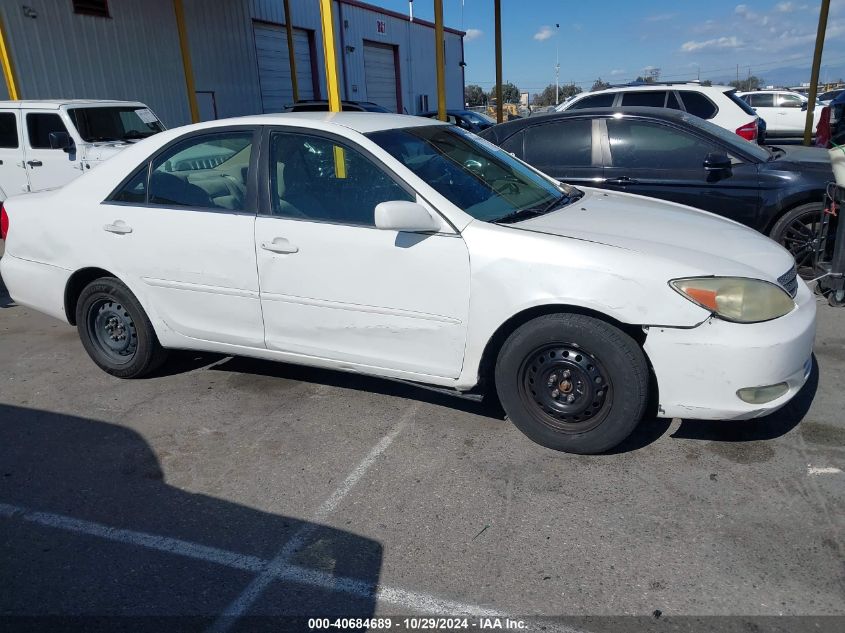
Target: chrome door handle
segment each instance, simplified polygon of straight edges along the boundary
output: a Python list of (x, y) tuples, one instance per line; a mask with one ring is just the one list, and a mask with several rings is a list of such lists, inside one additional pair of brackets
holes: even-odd
[(277, 237), (271, 242), (265, 242), (261, 243), (261, 248), (274, 253), (283, 254), (293, 254), (299, 251), (298, 247), (290, 243), (286, 238)]
[(26, 163), (31, 167), (39, 167), (43, 165), (43, 162), (40, 160), (30, 160)]
[(637, 184), (638, 180), (624, 176), (620, 177), (608, 179), (605, 180), (605, 184), (613, 184), (620, 185), (633, 184)]
[(103, 229), (108, 232), (120, 235), (132, 233), (133, 229), (121, 220), (117, 220), (113, 223), (104, 225)]

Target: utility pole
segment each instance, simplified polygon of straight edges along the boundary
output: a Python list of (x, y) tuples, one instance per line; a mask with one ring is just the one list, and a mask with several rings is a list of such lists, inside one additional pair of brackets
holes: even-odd
[(820, 68), (829, 10), (830, 0), (822, 0), (820, 10), (817, 34), (811, 75), (804, 134), (804, 145), (811, 145), (812, 134), (813, 112), (816, 104), (816, 100)]
[(556, 91), (555, 104), (558, 105), (559, 103), (559, 74), (560, 70), (559, 55), (559, 30), (560, 26), (559, 23), (556, 23), (556, 33), (555, 37), (556, 41), (556, 63), (555, 67), (556, 87)]
[(501, 34), (501, 0), (494, 0), (495, 57), (496, 73), (496, 84), (495, 88), (497, 104), (496, 105), (496, 115), (497, 123), (503, 123), (502, 82), (502, 57)]

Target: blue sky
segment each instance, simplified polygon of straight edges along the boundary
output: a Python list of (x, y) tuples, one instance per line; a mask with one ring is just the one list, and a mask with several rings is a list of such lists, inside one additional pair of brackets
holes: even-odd
[[(819, 0), (744, 2), (713, 0), (701, 2), (654, 0), (502, 0), (503, 42), (503, 78), (534, 94), (554, 81), (556, 44), (560, 48), (561, 83), (575, 82), (588, 90), (596, 76), (615, 83), (631, 80), (651, 66), (660, 68), (662, 79), (697, 78), (725, 81), (735, 77), (737, 63), (741, 75), (751, 74), (785, 82), (808, 81), (820, 5)], [(468, 31), (465, 43), (466, 81), (490, 89), (495, 80), (493, 0), (463, 0), (444, 0), (445, 24)], [(833, 79), (845, 73), (845, 0), (832, 0), (821, 79)], [(414, 0), (414, 16), (433, 20), (433, 0)], [(408, 0), (369, 0), (375, 4), (407, 14)]]

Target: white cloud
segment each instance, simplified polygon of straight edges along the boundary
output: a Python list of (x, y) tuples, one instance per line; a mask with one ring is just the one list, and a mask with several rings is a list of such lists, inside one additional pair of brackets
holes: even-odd
[(466, 29), (466, 34), (464, 38), (467, 42), (481, 38), (483, 35), (483, 31), (479, 29), (470, 28)]
[(788, 13), (792, 12), (797, 8), (793, 2), (779, 2), (775, 7), (776, 12)]
[(539, 41), (543, 41), (549, 39), (555, 35), (555, 31), (550, 26), (544, 25), (533, 35), (533, 39)]
[(610, 75), (612, 76), (616, 76), (625, 74), (626, 71), (623, 69), (614, 69), (610, 71)]
[(748, 20), (756, 20), (759, 16), (758, 14), (749, 9), (747, 5), (743, 4), (740, 4), (735, 7), (734, 13)]
[(657, 14), (645, 17), (645, 21), (650, 22), (658, 22), (667, 21), (672, 19), (678, 15), (675, 13), (663, 13), (661, 14)]
[(695, 52), (704, 52), (716, 50), (733, 49), (743, 47), (743, 42), (734, 35), (729, 37), (721, 37), (700, 41), (690, 40), (681, 45), (681, 51), (686, 53)]

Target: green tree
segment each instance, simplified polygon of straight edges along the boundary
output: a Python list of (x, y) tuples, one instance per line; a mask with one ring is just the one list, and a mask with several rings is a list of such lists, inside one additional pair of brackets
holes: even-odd
[(481, 86), (470, 84), (465, 87), (465, 101), (468, 106), (477, 106), (484, 105), (486, 101), (485, 93)]
[[(555, 84), (550, 84), (541, 92), (535, 94), (532, 103), (536, 106), (547, 106), (555, 104), (556, 88)], [(558, 93), (560, 103), (569, 97), (582, 92), (581, 88), (574, 84), (561, 85)]]
[(703, 86), (708, 86), (706, 87), (712, 86), (712, 81), (710, 80), (705, 80), (701, 82), (702, 87)]
[(757, 90), (764, 84), (763, 79), (753, 75), (752, 75), (744, 79), (731, 81), (729, 85), (740, 91), (746, 91)]
[(610, 83), (605, 81), (600, 77), (598, 77), (593, 84), (591, 90), (594, 91), (606, 89), (611, 87)]
[[(520, 92), (517, 86), (510, 82), (502, 83), (502, 97), (504, 103), (519, 103), (520, 97)], [(489, 94), (490, 101), (495, 101), (496, 97), (496, 87), (494, 87)]]

